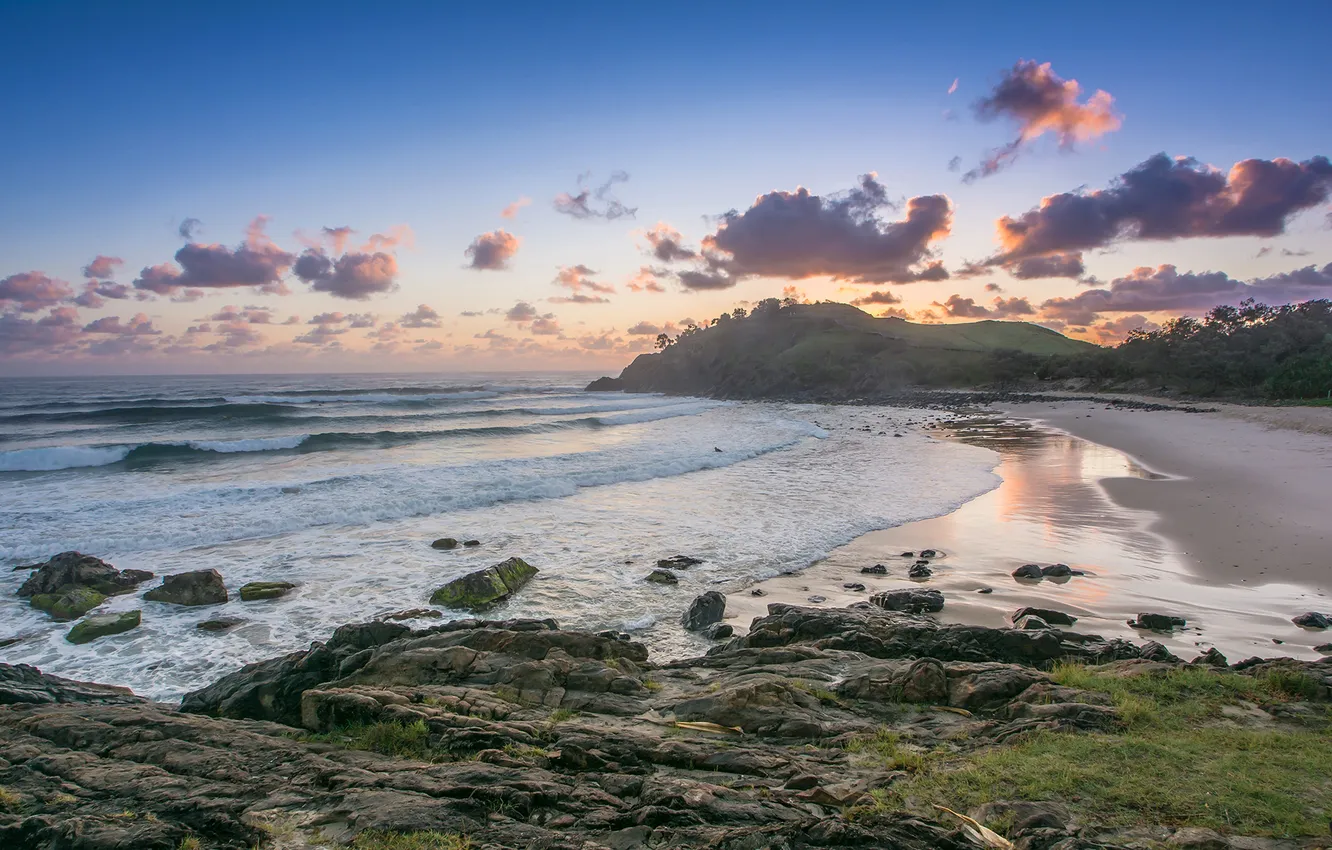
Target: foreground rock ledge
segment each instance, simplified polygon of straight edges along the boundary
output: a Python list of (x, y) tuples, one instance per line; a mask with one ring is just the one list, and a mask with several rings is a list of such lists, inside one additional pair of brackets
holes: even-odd
[[(931, 619), (869, 608), (824, 610), (775, 605), (750, 631), (702, 657), (656, 665), (641, 644), (602, 634), (560, 630), (552, 620), (459, 621), (415, 631), (395, 622), (344, 625), (325, 643), (246, 667), (185, 698), (180, 710), (138, 698), (125, 690), (64, 680), (25, 666), (0, 665), (0, 847), (177, 850), (190, 838), (202, 848), (299, 847), (345, 844), (364, 832), (433, 830), (470, 836), (476, 848), (771, 848), (862, 847), (957, 850), (974, 847), (951, 824), (869, 806), (869, 791), (889, 786), (901, 772), (850, 755), (847, 741), (892, 726), (907, 747), (979, 748), (1031, 730), (1105, 730), (1118, 723), (1116, 710), (1100, 695), (1053, 685), (1039, 666), (1063, 657), (1150, 666), (1134, 645), (1051, 629), (1035, 631), (939, 625)], [(1042, 846), (1069, 850), (1122, 847), (1093, 826), (1042, 822)], [(398, 730), (381, 753), (346, 747), (359, 729)], [(1327, 679), (1332, 665), (1305, 665)]]

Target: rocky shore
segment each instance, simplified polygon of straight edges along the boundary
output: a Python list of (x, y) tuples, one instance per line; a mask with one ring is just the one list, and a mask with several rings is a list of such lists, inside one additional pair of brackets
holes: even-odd
[[(122, 689), (55, 678), (25, 665), (0, 665), (0, 846), (8, 848), (363, 848), (804, 848), (809, 847), (958, 848), (984, 846), (1071, 850), (1162, 847), (1281, 848), (1328, 847), (1331, 659), (1184, 663), (1156, 644), (1106, 640), (1058, 627), (1000, 629), (955, 625), (863, 604), (838, 610), (775, 605), (749, 631), (700, 657), (658, 664), (627, 635), (563, 630), (552, 620), (462, 620), (416, 630), (390, 620), (347, 625), (308, 649), (247, 666), (186, 697), (179, 707), (153, 703)], [(1204, 751), (1192, 761), (1152, 749), (1211, 735), (1250, 736), (1218, 767)], [(1270, 804), (1244, 783), (1246, 751), (1256, 780), (1283, 802)], [(938, 805), (968, 813), (1004, 837), (987, 838)], [(1153, 790), (1143, 799), (1119, 800), (1136, 774)], [(1117, 760), (1097, 779), (1098, 752)]]

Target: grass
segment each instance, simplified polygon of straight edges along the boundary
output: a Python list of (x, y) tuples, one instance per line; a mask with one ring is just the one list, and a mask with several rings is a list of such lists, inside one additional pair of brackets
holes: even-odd
[(900, 744), (900, 735), (885, 727), (881, 727), (872, 734), (852, 736), (845, 745), (845, 750), (850, 754), (870, 758), (880, 763), (889, 770), (904, 770), (911, 773), (923, 771), (928, 763), (926, 755), (917, 751), (903, 748)]
[(1332, 740), (1325, 722), (1307, 730), (1242, 727), (1226, 720), (1221, 708), (1241, 702), (1267, 704), (1307, 698), (1318, 684), (1301, 671), (1285, 669), (1257, 677), (1180, 667), (1162, 674), (1119, 678), (1067, 663), (1052, 670), (1052, 677), (1061, 685), (1106, 693), (1114, 701), (1124, 725), (1123, 733), (1036, 732), (1013, 743), (944, 763), (934, 761), (891, 789), (879, 803), (922, 809), (936, 803), (960, 810), (998, 799), (1054, 800), (1066, 803), (1086, 821), (1110, 826), (1144, 824), (1205, 827), (1238, 834), (1287, 837), (1325, 834), (1332, 814), (1332, 777), (1325, 769), (1332, 761)]
[(23, 799), (16, 793), (0, 785), (0, 810), (9, 811), (14, 811), (20, 808)]
[(383, 755), (401, 758), (411, 758), (430, 761), (442, 759), (441, 754), (431, 748), (428, 741), (429, 731), (424, 721), (419, 720), (409, 724), (394, 722), (378, 722), (341, 726), (327, 733), (313, 734), (306, 737), (308, 741), (336, 744), (345, 748), (376, 752)]
[(552, 725), (564, 722), (573, 719), (579, 715), (578, 711), (565, 708), (557, 708), (550, 713), (549, 717), (549, 721)]
[(180, 841), (177, 850), (201, 850), (201, 844), (198, 838), (192, 836), (188, 836)]
[(654, 692), (661, 691), (663, 687), (661, 683), (649, 678), (646, 678), (642, 680), (643, 687), (650, 692)]
[(369, 830), (359, 834), (348, 847), (352, 850), (472, 850), (473, 844), (468, 838), (456, 834), (433, 831), (389, 832)]

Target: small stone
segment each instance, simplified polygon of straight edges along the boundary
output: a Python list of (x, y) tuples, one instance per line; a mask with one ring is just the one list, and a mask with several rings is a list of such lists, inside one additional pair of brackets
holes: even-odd
[(1025, 630), (1032, 630), (1049, 629), (1051, 625), (1037, 615), (1031, 614), (1015, 619), (1014, 624), (1014, 628)]
[(876, 564), (872, 566), (863, 568), (859, 571), (863, 574), (885, 575), (889, 572), (883, 564)]
[(826, 597), (819, 595), (811, 595), (806, 599), (811, 603), (816, 604), (820, 604), (826, 602)]
[(220, 617), (203, 621), (196, 624), (196, 629), (204, 631), (215, 632), (226, 631), (245, 622), (243, 619), (232, 617)]
[(115, 614), (92, 615), (75, 624), (66, 636), (66, 640), (75, 644), (84, 644), (101, 637), (126, 632), (140, 625), (142, 613), (138, 610)]
[(464, 541), (462, 545), (465, 547), (476, 547), (481, 545), (481, 541), (474, 539)]
[(800, 774), (793, 777), (784, 784), (783, 789), (793, 791), (805, 791), (817, 787), (821, 784), (821, 780), (816, 776), (809, 774)]
[(926, 579), (932, 576), (932, 571), (925, 561), (916, 564), (909, 568), (908, 573), (908, 578), (915, 579)]
[(984, 587), (977, 589), (976, 593), (983, 594), (993, 594), (993, 588), (989, 587)]
[(1026, 564), (1013, 571), (1012, 576), (1019, 579), (1040, 579), (1045, 576), (1039, 565), (1033, 564)]
[(444, 616), (442, 612), (429, 608), (414, 608), (386, 614), (378, 619), (388, 622), (416, 619), (440, 619)]
[(1325, 655), (1332, 654), (1332, 643), (1326, 643), (1321, 645), (1313, 647), (1313, 651), (1325, 654)]
[(1294, 624), (1303, 628), (1322, 630), (1329, 628), (1332, 624), (1332, 620), (1327, 616), (1317, 612), (1307, 612), (1291, 619)]
[(925, 559), (932, 559), (938, 557), (939, 553), (933, 549), (925, 549), (920, 551), (919, 557)]
[(912, 551), (903, 551), (900, 557), (907, 558), (914, 558), (916, 554)]
[(653, 570), (649, 575), (645, 577), (645, 581), (652, 583), (667, 585), (675, 585), (679, 583), (678, 577), (671, 570), (657, 568)]
[(445, 537), (437, 539), (431, 543), (431, 547), (438, 550), (451, 550), (459, 547), (459, 541), (454, 538)]
[(730, 624), (724, 623), (715, 623), (703, 629), (703, 635), (710, 640), (720, 640), (732, 637), (734, 634), (734, 628)]
[(754, 597), (761, 597), (766, 596), (766, 592), (759, 588), (754, 588), (750, 591), (750, 595)]
[(856, 582), (851, 582), (849, 583), (844, 583), (842, 588), (855, 592), (862, 592), (866, 590), (866, 586), (864, 584)]
[(240, 588), (239, 593), (241, 601), (257, 601), (275, 599), (284, 596), (297, 586), (293, 583), (277, 581), (263, 582), (250, 582)]
[(676, 555), (668, 558), (657, 560), (657, 567), (661, 569), (686, 569), (703, 563), (703, 560), (689, 556), (683, 555)]
[(1229, 667), (1227, 658), (1214, 647), (1212, 647), (1190, 663), (1194, 665), (1217, 667)]
[(1081, 572), (1073, 570), (1065, 564), (1054, 564), (1041, 568), (1042, 577), (1053, 578), (1058, 578), (1082, 575)]

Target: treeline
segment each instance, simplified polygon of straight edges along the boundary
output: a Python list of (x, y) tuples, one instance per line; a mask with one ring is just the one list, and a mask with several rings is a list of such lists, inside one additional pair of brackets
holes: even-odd
[(1197, 395), (1235, 395), (1281, 399), (1332, 398), (1332, 301), (1316, 300), (1281, 306), (1268, 306), (1249, 299), (1236, 306), (1217, 306), (1200, 319), (1183, 317), (1171, 320), (1157, 331), (1133, 331), (1122, 344), (1071, 357), (1039, 359), (1013, 355), (1024, 363), (1006, 363), (1005, 376), (1012, 378), (1029, 366), (1040, 380), (1084, 377), (1105, 384), (1137, 382)]

